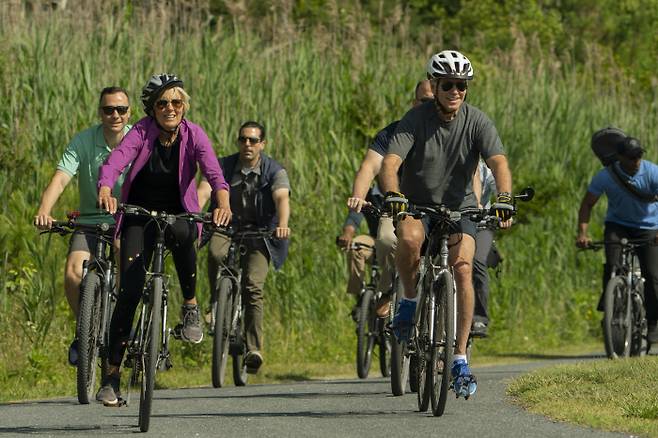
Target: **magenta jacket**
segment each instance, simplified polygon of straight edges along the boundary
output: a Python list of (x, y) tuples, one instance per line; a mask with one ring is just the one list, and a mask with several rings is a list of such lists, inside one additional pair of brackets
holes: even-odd
[[(180, 125), (179, 134), (181, 138), (179, 164), (179, 183), (182, 207), (188, 212), (199, 212), (199, 207), (195, 177), (198, 163), (204, 175), (214, 191), (224, 189), (228, 191), (230, 187), (225, 180), (221, 169), (208, 137), (201, 127), (183, 118)], [(131, 187), (138, 173), (148, 161), (155, 146), (155, 142), (159, 135), (160, 130), (155, 120), (151, 117), (146, 117), (138, 121), (106, 159), (99, 169), (98, 188), (105, 186), (113, 187), (118, 178), (127, 166), (132, 165), (125, 178), (121, 192), (121, 202), (127, 202)]]

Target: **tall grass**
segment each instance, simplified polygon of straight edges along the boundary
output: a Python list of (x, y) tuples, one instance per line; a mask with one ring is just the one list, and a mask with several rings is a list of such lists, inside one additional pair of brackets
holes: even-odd
[[(266, 288), (266, 361), (291, 364), (300, 361), (349, 362), (353, 356), (353, 325), (347, 316), (352, 303), (345, 294), (345, 262), (332, 243), (342, 224), (350, 182), (372, 136), (389, 122), (402, 116), (409, 105), (415, 83), (424, 77), (423, 65), (429, 53), (441, 47), (423, 46), (389, 34), (345, 33), (338, 39), (324, 31), (292, 32), (265, 40), (236, 21), (234, 29), (207, 26), (202, 18), (192, 16), (182, 20), (157, 9), (143, 17), (129, 10), (108, 8), (47, 15), (36, 14), (29, 20), (1, 18), (0, 87), (6, 103), (0, 106), (0, 197), (5, 200), (0, 208), (0, 328), (6, 335), (0, 341), (0, 381), (19, 376), (24, 368), (40, 376), (44, 351), (64, 350), (73, 331), (61, 290), (66, 243), (60, 238), (39, 238), (29, 224), (61, 152), (74, 133), (96, 122), (97, 94), (102, 87), (116, 83), (130, 90), (134, 115), (141, 114), (138, 97), (147, 76), (162, 71), (175, 72), (184, 80), (193, 102), (188, 118), (206, 129), (219, 156), (234, 153), (237, 127), (248, 118), (264, 122), (268, 130), (268, 152), (286, 165), (292, 182), (291, 256), (281, 272), (270, 275)], [(657, 134), (655, 104), (628, 97), (623, 79), (608, 81), (598, 56), (586, 65), (528, 55), (532, 50), (520, 48), (476, 61), (477, 76), (468, 100), (491, 115), (508, 150), (516, 188), (530, 184), (538, 191), (533, 204), (521, 206), (520, 225), (499, 238), (505, 259), (501, 278), (493, 281), (491, 308), (494, 323), (493, 338), (481, 347), (489, 350), (538, 348), (597, 335), (598, 323), (594, 314), (601, 259), (572, 250), (578, 202), (598, 164), (588, 147), (592, 130), (613, 122), (651, 145)], [(200, 348), (177, 347), (177, 361), (190, 366), (208, 361), (208, 343)], [(56, 217), (77, 205), (77, 193), (72, 183), (57, 204)], [(207, 303), (204, 252), (199, 263), (199, 297)], [(174, 310), (181, 299), (176, 288), (171, 294)], [(602, 220), (603, 208), (598, 208), (593, 223)], [(656, 158), (655, 149), (650, 148), (649, 158)]]

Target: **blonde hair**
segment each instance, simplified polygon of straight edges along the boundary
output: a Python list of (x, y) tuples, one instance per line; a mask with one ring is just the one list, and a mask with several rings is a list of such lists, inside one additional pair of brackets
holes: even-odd
[(171, 90), (179, 94), (183, 103), (183, 114), (185, 114), (189, 111), (190, 107), (190, 101), (191, 99), (188, 93), (181, 87), (176, 86), (176, 87), (169, 88), (163, 91), (157, 98), (161, 98), (166, 91)]

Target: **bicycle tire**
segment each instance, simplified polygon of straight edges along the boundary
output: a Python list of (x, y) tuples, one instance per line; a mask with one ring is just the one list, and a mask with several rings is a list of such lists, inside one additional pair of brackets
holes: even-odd
[[(395, 342), (391, 339), (392, 335), (384, 330), (381, 330), (379, 337), (379, 358), (380, 370), (383, 377), (390, 377), (391, 373), (391, 354), (392, 342)], [(383, 326), (385, 320), (383, 319), (377, 322)]]
[(418, 393), (418, 376), (417, 374), (418, 370), (418, 366), (417, 364), (418, 360), (418, 356), (414, 354), (409, 356), (408, 378), (409, 386), (409, 392), (414, 393)]
[(643, 301), (644, 293), (643, 283), (639, 282), (631, 297), (632, 307), (632, 332), (630, 356), (635, 356), (644, 357), (648, 352), (648, 341), (647, 337), (648, 333), (648, 325)]
[(98, 347), (97, 343), (100, 319), (100, 279), (95, 271), (89, 270), (83, 279), (81, 285), (81, 295), (80, 306), (76, 330), (76, 336), (78, 340), (77, 390), (77, 396), (80, 404), (88, 404), (93, 395), (95, 385), (98, 354)]
[(431, 346), (432, 340), (430, 337), (430, 316), (435, 316), (431, 314), (433, 305), (433, 297), (426, 293), (423, 298), (422, 302), (419, 302), (419, 309), (421, 313), (418, 319), (418, 330), (416, 338), (417, 343), (416, 354), (416, 364), (417, 398), (418, 408), (420, 412), (427, 412), (430, 402), (430, 393), (433, 387), (432, 375), (430, 369), (431, 353), (432, 349)]
[(152, 279), (152, 287), (148, 307), (150, 308), (148, 312), (149, 317), (145, 335), (145, 341), (142, 345), (143, 349), (142, 357), (144, 362), (144, 369), (142, 375), (142, 381), (140, 397), (139, 416), (139, 427), (142, 432), (147, 432), (149, 428), (156, 374), (159, 355), (160, 339), (162, 328), (162, 313), (163, 279), (157, 276)]
[(371, 288), (366, 288), (360, 298), (360, 305), (358, 311), (357, 336), (357, 347), (356, 362), (357, 374), (359, 378), (364, 379), (368, 377), (372, 359), (373, 341), (372, 333), (371, 329), (373, 325), (371, 321), (374, 312), (372, 303), (374, 292)]
[[(391, 333), (391, 381), (391, 391), (394, 396), (401, 396), (405, 394), (410, 371), (409, 358), (406, 354), (406, 345), (400, 344)], [(399, 294), (401, 290), (399, 277), (394, 283), (395, 291), (392, 303), (392, 309), (389, 315), (389, 323), (391, 322), (396, 312), (399, 301)]]
[(232, 327), (232, 331), (235, 335), (236, 347), (235, 349), (236, 353), (232, 354), (232, 364), (233, 378), (235, 386), (245, 386), (248, 381), (248, 376), (246, 364), (244, 362), (244, 356), (246, 352), (246, 342), (244, 338), (244, 327), (243, 323), (244, 313), (244, 309), (242, 309), (242, 302), (240, 294), (240, 290), (234, 296), (232, 307), (233, 316), (240, 308), (241, 314), (237, 319), (235, 327)]
[(604, 343), (607, 357), (613, 359), (621, 357), (628, 357), (630, 353), (632, 328), (630, 292), (624, 278), (622, 277), (613, 277), (607, 284), (604, 297), (604, 312), (603, 325)]
[(232, 285), (232, 281), (227, 277), (223, 277), (219, 281), (216, 293), (214, 297), (212, 305), (213, 307), (212, 311), (215, 316), (214, 323), (214, 331), (211, 374), (213, 387), (218, 388), (224, 386), (226, 366), (228, 361), (229, 341), (231, 312), (230, 299)]
[(447, 396), (451, 382), (451, 366), (453, 361), (455, 340), (455, 324), (456, 306), (455, 285), (451, 274), (446, 271), (434, 285), (438, 293), (434, 311), (436, 312), (434, 332), (435, 340), (432, 347), (430, 367), (432, 378), (432, 391), (431, 396), (432, 412), (434, 416), (440, 416), (444, 413)]

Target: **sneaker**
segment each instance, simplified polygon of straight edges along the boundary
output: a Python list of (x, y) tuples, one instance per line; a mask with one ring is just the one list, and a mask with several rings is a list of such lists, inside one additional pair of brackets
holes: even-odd
[(78, 362), (78, 340), (74, 339), (70, 345), (68, 352), (68, 361), (71, 366), (77, 366)]
[(181, 316), (182, 324), (181, 335), (184, 340), (193, 343), (200, 343), (203, 338), (203, 331), (201, 323), (198, 305), (194, 304), (183, 304), (181, 311)]
[(247, 368), (247, 373), (252, 374), (256, 374), (263, 362), (262, 356), (260, 352), (256, 350), (250, 351), (246, 354), (244, 361)]
[(120, 391), (120, 376), (117, 374), (112, 374), (103, 378), (102, 384), (99, 390), (96, 395), (96, 400), (102, 402), (104, 405), (111, 406), (117, 405), (119, 401)]
[(457, 399), (461, 396), (467, 399), (476, 392), (477, 386), (477, 382), (474, 376), (472, 375), (469, 367), (465, 360), (459, 360), (453, 361), (453, 365), (451, 371), (453, 379), (451, 387), (456, 394)]
[(471, 336), (474, 338), (486, 338), (488, 335), (488, 325), (485, 323), (481, 321), (474, 321), (471, 328)]
[(383, 294), (376, 304), (376, 313), (379, 318), (388, 318), (390, 311), (390, 305), (392, 297), (388, 294)]
[(652, 344), (658, 343), (658, 322), (656, 321), (649, 321), (648, 324), (647, 341)]
[(402, 298), (398, 305), (397, 311), (391, 324), (391, 328), (398, 342), (403, 342), (408, 340), (410, 336), (417, 303), (406, 299)]

